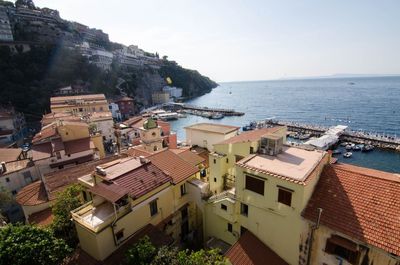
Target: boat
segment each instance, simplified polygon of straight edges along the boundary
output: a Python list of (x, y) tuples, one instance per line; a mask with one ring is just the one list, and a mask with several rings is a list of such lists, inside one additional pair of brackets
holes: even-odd
[(297, 133), (296, 132), (293, 136), (294, 139), (299, 139), (300, 135)]
[(373, 150), (374, 148), (374, 146), (372, 145), (366, 145), (360, 150), (363, 152), (369, 152)]
[(178, 118), (185, 118), (188, 116), (183, 113), (178, 113)]
[(361, 151), (363, 147), (362, 145), (355, 145), (352, 149), (355, 151)]
[(354, 82), (350, 82), (347, 84), (351, 85), (355, 85), (355, 83)]
[(332, 154), (335, 155), (341, 154), (342, 152), (340, 150), (336, 149), (337, 150), (332, 150)]
[(352, 146), (353, 145), (349, 144), (347, 145), (346, 145), (345, 149), (348, 150), (352, 150)]
[(344, 147), (348, 145), (350, 143), (346, 142), (343, 142), (339, 145), (343, 147)]
[(221, 113), (214, 113), (213, 115), (212, 113), (211, 119), (221, 119), (225, 116)]
[(351, 152), (347, 152), (343, 154), (343, 157), (345, 158), (349, 158), (353, 155), (352, 154)]
[(312, 136), (309, 134), (302, 134), (300, 135), (299, 136), (299, 140), (306, 140), (310, 138)]

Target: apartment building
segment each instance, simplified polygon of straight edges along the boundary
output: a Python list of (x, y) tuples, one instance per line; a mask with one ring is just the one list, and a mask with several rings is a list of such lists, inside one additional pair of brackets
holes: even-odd
[(13, 34), (11, 28), (11, 26), (7, 12), (7, 8), (2, 6), (0, 6), (0, 41), (12, 42), (13, 40)]
[(23, 114), (15, 111), (13, 107), (0, 107), (0, 147), (20, 146), (22, 144), (27, 133), (25, 118)]
[(51, 97), (50, 100), (50, 108), (52, 113), (66, 112), (79, 113), (107, 112), (109, 112), (108, 103), (106, 99), (104, 94), (93, 94), (89, 95), (81, 95), (71, 96)]
[(99, 166), (92, 174), (79, 179), (82, 184), (86, 186), (92, 197), (92, 201), (73, 211), (72, 215), (75, 222), (82, 249), (97, 260), (104, 260), (131, 238), (138, 231), (150, 224), (159, 227), (164, 233), (173, 237), (176, 241), (185, 240), (191, 237), (193, 230), (199, 228), (198, 219), (196, 215), (196, 205), (192, 203), (188, 191), (188, 182), (196, 178), (196, 173), (200, 170), (179, 157), (171, 151), (165, 150), (145, 158), (136, 158), (132, 157)]

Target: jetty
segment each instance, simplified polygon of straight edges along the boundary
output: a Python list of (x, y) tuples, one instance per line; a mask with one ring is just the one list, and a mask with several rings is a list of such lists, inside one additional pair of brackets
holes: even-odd
[[(342, 141), (364, 144), (369, 144), (379, 148), (390, 149), (400, 151), (400, 137), (393, 136), (389, 135), (384, 135), (373, 133), (353, 131), (347, 129), (343, 129), (338, 136), (339, 137), (339, 141), (344, 142)], [(293, 122), (274, 120), (265, 120), (264, 123), (268, 126), (286, 126), (290, 132), (296, 132), (305, 134), (309, 134), (315, 137), (321, 137), (328, 134), (326, 133), (333, 128), (323, 126), (304, 124), (297, 123)]]
[(183, 111), (189, 114), (193, 114), (195, 115), (199, 114), (201, 116), (202, 113), (221, 114), (224, 116), (242, 116), (246, 113), (236, 111), (233, 109), (218, 108), (206, 107), (198, 106), (182, 103), (165, 103), (161, 108), (176, 111)]

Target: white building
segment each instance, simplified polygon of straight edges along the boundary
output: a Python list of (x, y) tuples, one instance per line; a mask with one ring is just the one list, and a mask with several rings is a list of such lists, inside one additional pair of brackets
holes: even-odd
[(129, 47), (125, 47), (122, 49), (118, 50), (114, 52), (116, 60), (116, 62), (122, 66), (130, 67), (141, 66), (142, 64), (142, 62), (139, 57), (135, 49), (130, 49)]
[(168, 86), (164, 86), (162, 90), (169, 93), (171, 98), (178, 98), (182, 97), (182, 93), (183, 89), (181, 88), (174, 87)]
[(111, 64), (113, 60), (113, 53), (101, 50), (93, 50), (91, 54), (90, 61), (90, 62), (103, 69), (104, 70), (109, 70), (111, 66)]
[(118, 104), (117, 104), (113, 102), (112, 102), (110, 103), (109, 104), (109, 109), (112, 114), (112, 117), (117, 120), (119, 121), (122, 120), (121, 112), (120, 112)]
[(2, 7), (0, 7), (0, 41), (13, 41), (13, 36), (8, 15), (6, 12), (6, 8)]

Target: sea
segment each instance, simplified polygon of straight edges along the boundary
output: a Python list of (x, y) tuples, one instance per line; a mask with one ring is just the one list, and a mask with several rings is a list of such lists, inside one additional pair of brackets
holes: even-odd
[[(253, 121), (271, 118), (278, 120), (323, 126), (346, 125), (352, 130), (400, 137), (400, 76), (385, 77), (331, 78), (287, 80), (232, 82), (221, 83), (209, 93), (185, 102), (186, 103), (198, 106), (234, 109), (235, 111), (244, 112), (243, 116), (224, 117), (220, 120), (212, 120), (198, 116), (188, 115), (175, 121), (171, 121), (172, 129), (177, 132), (178, 140), (185, 141), (184, 127), (198, 122), (211, 122), (243, 127)], [(400, 152), (381, 150), (375, 150), (370, 153), (353, 152), (353, 156), (349, 158), (338, 157), (339, 161), (396, 173), (400, 173)]]

